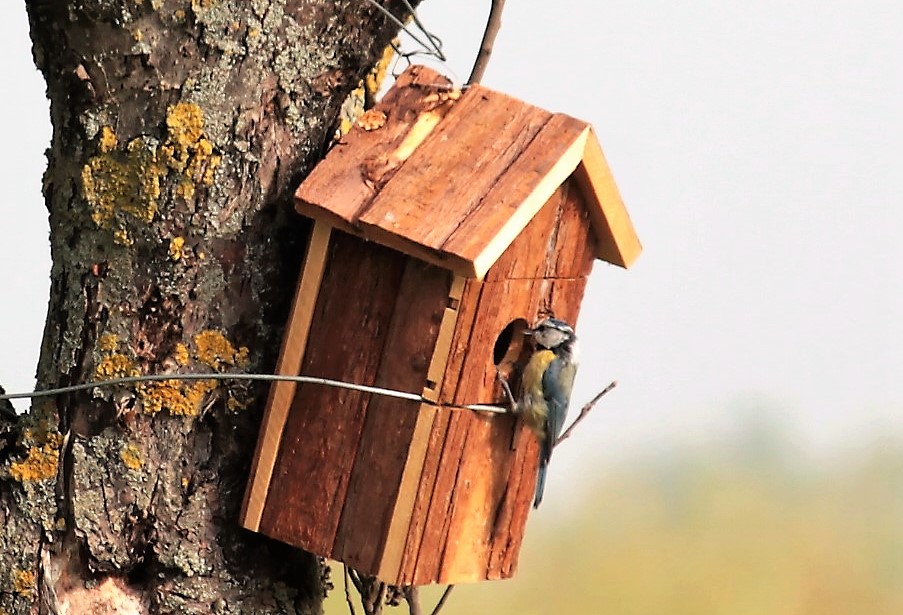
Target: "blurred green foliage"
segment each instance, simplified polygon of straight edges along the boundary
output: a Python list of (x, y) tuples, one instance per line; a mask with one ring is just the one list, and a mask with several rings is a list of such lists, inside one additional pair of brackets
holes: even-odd
[[(572, 509), (561, 502), (549, 502), (530, 519), (516, 579), (457, 587), (442, 612), (446, 615), (481, 613), (531, 615), (599, 613), (621, 615), (893, 615), (903, 614), (903, 443), (878, 443), (830, 461), (813, 462), (795, 455), (792, 444), (764, 428), (738, 442), (700, 447), (685, 446), (643, 461), (586, 467), (603, 474), (595, 480), (580, 477), (592, 487), (575, 496)], [(348, 612), (341, 585), (340, 567), (333, 573), (338, 585), (326, 608), (329, 615)], [(427, 588), (421, 593), (428, 614), (443, 588)], [(407, 613), (405, 606), (389, 613)]]

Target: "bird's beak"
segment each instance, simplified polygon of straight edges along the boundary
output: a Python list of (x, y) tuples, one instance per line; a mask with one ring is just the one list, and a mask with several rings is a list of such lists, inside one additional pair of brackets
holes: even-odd
[(531, 336), (534, 334), (534, 330), (532, 329), (525, 329), (522, 333), (526, 336)]

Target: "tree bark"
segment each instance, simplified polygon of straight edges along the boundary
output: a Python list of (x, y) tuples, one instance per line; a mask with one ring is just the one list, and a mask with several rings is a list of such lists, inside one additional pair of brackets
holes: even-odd
[[(308, 226), (291, 211), (292, 188), (324, 153), (343, 103), (395, 34), (395, 27), (363, 0), (27, 0), (35, 62), (46, 77), (53, 132), (44, 184), (53, 263), (49, 306), (38, 371), (40, 389), (132, 374), (214, 371), (272, 371)], [(240, 383), (172, 381), (116, 389), (104, 388), (37, 401), (0, 448), (0, 613), (319, 613), (328, 575), (317, 558), (238, 528), (237, 518), (267, 388)], [(386, 8), (404, 18), (402, 3), (389, 0)]]

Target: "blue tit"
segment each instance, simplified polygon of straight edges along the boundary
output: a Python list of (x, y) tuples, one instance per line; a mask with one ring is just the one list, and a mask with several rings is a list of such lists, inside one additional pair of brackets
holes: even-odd
[(542, 500), (547, 468), (555, 443), (563, 428), (578, 363), (576, 336), (572, 327), (561, 320), (549, 318), (540, 322), (536, 327), (524, 332), (533, 338), (536, 348), (524, 370), (522, 380), (522, 393), (518, 406), (518, 410), (526, 424), (533, 430), (540, 442), (540, 462), (533, 507), (538, 507)]

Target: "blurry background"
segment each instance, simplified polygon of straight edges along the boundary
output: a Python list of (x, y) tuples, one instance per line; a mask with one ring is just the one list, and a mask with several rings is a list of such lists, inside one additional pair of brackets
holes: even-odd
[[(614, 378), (621, 383), (556, 454), (543, 507), (531, 517), (516, 580), (458, 588), (443, 613), (784, 614), (901, 613), (903, 609), (903, 290), (901, 279), (903, 216), (903, 15), (890, 0), (728, 3), (709, 1), (510, 2), (484, 84), (549, 109), (593, 122), (646, 251), (630, 272), (597, 264), (578, 326), (584, 356), (573, 400), (577, 407)], [(50, 130), (42, 80), (32, 64), (23, 3), (0, 3), (0, 35), (5, 93), (0, 102), (8, 142), (0, 151), (4, 193), (0, 221), (0, 382), (10, 391), (32, 389), (48, 289), (47, 224), (39, 187)], [(420, 13), (425, 24), (442, 39), (452, 75), (466, 81), (481, 37), (490, 0), (425, 0)], [(346, 612), (339, 570), (329, 612)]]

